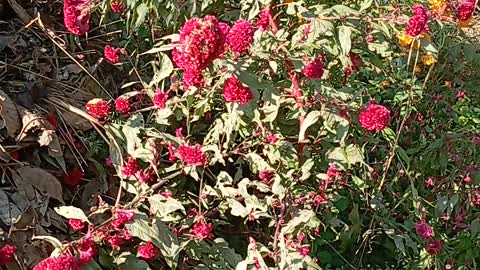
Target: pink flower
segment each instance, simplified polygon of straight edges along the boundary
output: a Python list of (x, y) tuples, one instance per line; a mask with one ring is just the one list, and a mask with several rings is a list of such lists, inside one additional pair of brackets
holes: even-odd
[(433, 256), (439, 253), (442, 248), (442, 241), (440, 240), (428, 239), (425, 247), (427, 252), (428, 253), (432, 256)]
[(429, 238), (431, 238), (433, 235), (433, 228), (426, 223), (425, 220), (423, 220), (415, 224), (416, 233), (420, 236), (426, 239)]
[(272, 178), (274, 174), (275, 173), (271, 170), (261, 170), (258, 176), (262, 182), (268, 185), (271, 183)]
[(309, 247), (305, 246), (298, 248), (298, 253), (299, 251), (300, 255), (304, 257), (309, 256), (310, 252), (310, 251)]
[(270, 24), (270, 18), (272, 17), (270, 8), (269, 10), (268, 8), (264, 9), (260, 12), (259, 17), (256, 22), (257, 27), (262, 31), (266, 31), (269, 28)]
[(470, 176), (468, 174), (467, 177), (466, 175), (464, 179), (463, 179), (466, 184), (471, 184), (472, 180)]
[(335, 163), (330, 163), (327, 172), (327, 176), (333, 180), (339, 178), (341, 176), (339, 171), (336, 166)]
[(427, 9), (423, 6), (419, 4), (415, 4), (412, 8), (414, 15), (414, 16), (409, 19), (407, 28), (405, 29), (406, 34), (412, 37), (415, 37), (419, 35), (424, 32), (428, 32), (429, 31), (428, 26), (427, 24), (429, 15)]
[(175, 154), (175, 148), (173, 144), (169, 144), (168, 148), (169, 154), (169, 161), (175, 162), (177, 159), (176, 155)]
[(104, 165), (106, 168), (113, 169), (114, 167), (112, 159), (109, 157), (107, 157), (104, 162)]
[(470, 19), (472, 17), (475, 10), (475, 6), (476, 2), (475, 0), (464, 0), (460, 2), (456, 9), (456, 16), (458, 20), (462, 21), (466, 21)]
[(114, 250), (116, 250), (120, 249), (120, 245), (122, 244), (123, 240), (123, 238), (122, 238), (117, 235), (107, 236), (106, 240), (110, 247)]
[(69, 225), (73, 230), (78, 231), (82, 231), (85, 226), (85, 222), (79, 219), (69, 219), (68, 222)]
[(324, 69), (323, 56), (318, 56), (312, 61), (303, 67), (302, 72), (302, 73), (306, 78), (311, 79), (321, 79), (323, 75), (324, 71)]
[(67, 174), (63, 176), (64, 183), (70, 186), (75, 186), (79, 184), (82, 180), (81, 178), (84, 176), (84, 172), (78, 167), (75, 167), (69, 171), (67, 171)]
[(203, 75), (201, 71), (202, 70), (191, 70), (189, 69), (184, 71), (183, 76), (183, 82), (184, 90), (188, 90), (191, 86), (196, 87), (204, 87), (205, 83)]
[(463, 99), (465, 96), (465, 92), (461, 91), (459, 91), (456, 96), (458, 99)]
[(90, 9), (91, 1), (89, 0), (65, 0), (63, 8), (64, 16), (64, 22), (66, 29), (75, 35), (82, 35), (86, 34), (89, 30)]
[(120, 60), (119, 52), (124, 55), (126, 55), (127, 54), (124, 48), (118, 48), (108, 45), (107, 44), (104, 48), (104, 55), (106, 60), (113, 64), (115, 64), (119, 62)]
[(211, 224), (205, 223), (205, 220), (203, 216), (199, 216), (198, 218), (197, 216), (197, 221), (190, 230), (190, 233), (193, 234), (195, 239), (199, 240), (203, 240), (213, 238), (212, 229), (213, 231), (213, 225)]
[(139, 182), (143, 184), (144, 183), (152, 182), (153, 178), (152, 172), (149, 170), (140, 170), (135, 173), (135, 176)]
[(119, 0), (115, 0), (111, 2), (111, 8), (112, 12), (121, 14), (125, 12), (125, 6), (123, 2), (124, 1)]
[(168, 93), (164, 92), (162, 89), (158, 88), (157, 88), (155, 92), (152, 100), (154, 105), (158, 108), (162, 109), (166, 107), (166, 102), (168, 99)]
[(89, 101), (86, 105), (86, 107), (88, 114), (98, 119), (102, 119), (107, 117), (110, 114), (111, 110), (110, 105), (109, 107), (108, 102), (102, 99), (98, 98)]
[(177, 152), (179, 154), (180, 158), (185, 164), (194, 166), (199, 165), (201, 166), (206, 165), (207, 161), (207, 155), (202, 151), (201, 146), (200, 144), (192, 145), (194, 146), (183, 144), (178, 147)]
[(327, 198), (328, 199), (326, 194), (325, 193), (321, 193), (321, 194), (314, 196), (313, 202), (313, 206), (317, 207), (321, 204), (323, 204), (327, 202)]
[(137, 257), (142, 258), (146, 260), (150, 260), (155, 258), (156, 257), (160, 254), (160, 250), (150, 241), (144, 244), (139, 246), (137, 250)]
[(78, 260), (74, 257), (70, 255), (62, 255), (62, 256), (54, 258), (50, 257), (45, 259), (41, 261), (35, 266), (31, 269), (34, 270), (81, 270)]
[(116, 210), (114, 215), (114, 219), (111, 224), (114, 229), (117, 230), (121, 230), (125, 223), (127, 223), (133, 220), (135, 215), (134, 211), (132, 210), (125, 210), (119, 209), (117, 210)]
[(136, 161), (136, 159), (130, 156), (127, 161), (122, 168), (122, 173), (124, 177), (129, 177), (133, 176), (140, 170)]
[(428, 187), (433, 187), (435, 183), (433, 178), (427, 178), (429, 179), (425, 180), (425, 185)]
[(180, 128), (177, 128), (175, 133), (177, 138), (183, 139), (181, 138), (185, 137), (183, 135), (183, 127), (178, 127)]
[(480, 191), (478, 190), (474, 191), (473, 191), (471, 195), (471, 203), (475, 206), (480, 206)]
[(128, 113), (131, 109), (131, 105), (128, 99), (122, 97), (118, 97), (115, 101), (115, 107), (117, 111), (123, 114), (124, 114)]
[(0, 266), (5, 265), (13, 261), (15, 252), (16, 252), (16, 247), (12, 245), (8, 244), (6, 244), (0, 248)]
[(232, 76), (225, 82), (223, 90), (224, 90), (224, 97), (227, 102), (232, 102), (236, 103), (241, 104), (241, 105), (246, 104), (251, 101), (254, 97), (254, 95), (250, 88), (249, 88), (245, 86), (234, 76)]
[(365, 130), (370, 131), (380, 131), (386, 128), (390, 121), (390, 112), (385, 106), (375, 104), (371, 102), (366, 109), (363, 110), (360, 114), (358, 120), (360, 124)]
[(227, 41), (229, 46), (234, 52), (241, 53), (245, 51), (249, 48), (253, 41), (254, 31), (253, 27), (250, 22), (245, 20), (241, 19), (237, 20), (231, 28), (227, 36)]
[(219, 22), (214, 16), (207, 16), (201, 19), (197, 18), (191, 18), (181, 27), (179, 45), (173, 52), (173, 59), (176, 65), (183, 70), (193, 70), (200, 71), (211, 65), (213, 61), (222, 55), (225, 49), (225, 36), (228, 26)]
[(85, 265), (83, 264), (87, 264), (92, 261), (97, 254), (98, 254), (97, 249), (95, 243), (90, 235), (87, 235), (80, 243), (77, 247), (77, 250), (80, 254), (80, 264)]

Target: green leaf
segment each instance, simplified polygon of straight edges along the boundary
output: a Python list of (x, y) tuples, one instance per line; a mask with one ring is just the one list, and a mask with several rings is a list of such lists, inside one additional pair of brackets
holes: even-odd
[(305, 139), (306, 130), (311, 126), (317, 122), (318, 122), (319, 119), (321, 114), (320, 111), (312, 111), (308, 113), (303, 122), (300, 128), (298, 140), (299, 142), (303, 142)]
[(146, 4), (145, 3), (141, 3), (136, 9), (137, 16), (138, 16), (136, 21), (135, 24), (134, 28), (137, 28), (141, 26), (144, 22), (146, 18), (146, 16), (148, 12), (148, 8)]
[(91, 224), (84, 212), (79, 208), (72, 206), (62, 206), (58, 207), (55, 207), (54, 210), (60, 215), (66, 218), (67, 219), (78, 219), (88, 223)]
[(159, 217), (165, 217), (174, 212), (178, 210), (180, 210), (184, 213), (185, 213), (185, 209), (183, 205), (177, 200), (173, 198), (167, 198), (159, 194), (156, 194), (152, 196), (148, 198), (148, 199), (150, 206), (150, 213), (151, 213)]
[(351, 28), (343, 25), (339, 27), (339, 39), (340, 45), (342, 49), (344, 55), (348, 55), (350, 53), (351, 47), (351, 37), (352, 31), (351, 33)]
[(133, 222), (125, 225), (128, 230), (132, 236), (137, 237), (144, 241), (152, 241), (152, 243), (160, 249), (163, 256), (168, 265), (172, 268), (175, 269), (177, 266), (179, 254), (182, 248), (180, 246), (177, 238), (163, 222), (159, 220), (154, 220), (153, 223), (148, 222), (148, 220), (140, 218), (136, 218)]
[(373, 0), (364, 0), (362, 3), (359, 11), (361, 12), (366, 10), (372, 6), (373, 2)]
[(170, 75), (173, 71), (174, 67), (172, 62), (166, 53), (158, 53), (159, 57), (159, 59), (158, 63), (159, 69), (155, 68), (155, 72), (152, 80), (150, 83), (151, 86), (157, 85), (164, 79), (170, 76)]

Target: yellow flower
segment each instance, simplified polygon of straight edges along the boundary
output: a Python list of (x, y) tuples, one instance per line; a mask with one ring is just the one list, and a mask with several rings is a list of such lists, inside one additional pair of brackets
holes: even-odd
[(422, 56), (422, 60), (423, 64), (427, 65), (425, 66), (430, 66), (434, 64), (436, 61), (436, 59), (431, 55), (427, 54)]
[(428, 2), (431, 10), (437, 12), (444, 8), (446, 5), (446, 0), (429, 0)]
[(403, 47), (410, 47), (411, 44), (413, 40), (414, 39), (405, 33), (401, 33), (398, 37), (399, 41), (399, 44)]
[(457, 22), (457, 25), (462, 28), (466, 28), (471, 26), (471, 24), (472, 18), (470, 18), (466, 20), (461, 20)]

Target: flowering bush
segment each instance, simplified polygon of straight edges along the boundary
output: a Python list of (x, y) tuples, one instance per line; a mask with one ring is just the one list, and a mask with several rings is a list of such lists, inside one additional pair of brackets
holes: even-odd
[[(476, 1), (429, 1), (429, 5), (414, 3), (380, 6), (374, 1), (330, 1), (326, 5), (313, 1), (207, 1), (198, 8), (172, 1), (131, 1), (123, 2), (114, 0), (102, 10), (124, 17), (129, 37), (145, 43), (119, 42), (105, 45), (103, 55), (108, 64), (131, 70), (139, 78), (121, 77), (124, 92), (114, 99), (96, 98), (85, 104), (85, 110), (96, 122), (95, 136), (104, 139), (103, 150), (91, 157), (106, 164), (103, 169), (116, 189), (112, 202), (101, 201), (87, 213), (73, 206), (61, 206), (56, 211), (67, 219), (74, 237), (57, 248), (52, 257), (40, 262), (34, 269), (330, 269), (342, 267), (354, 269), (440, 269), (448, 267), (474, 268), (480, 257), (477, 247), (480, 242), (480, 168), (480, 107), (478, 87), (471, 81), (480, 64), (479, 48), (460, 33), (471, 23)], [(92, 3), (65, 1), (65, 28), (75, 35), (85, 35), (89, 30)], [(81, 185), (84, 172), (74, 169), (63, 178), (66, 185)]]

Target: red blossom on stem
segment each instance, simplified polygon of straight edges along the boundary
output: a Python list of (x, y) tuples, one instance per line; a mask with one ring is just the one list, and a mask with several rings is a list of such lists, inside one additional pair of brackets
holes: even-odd
[(6, 244), (0, 248), (0, 266), (5, 265), (13, 261), (15, 252), (16, 252), (16, 247), (12, 245), (8, 244)]
[(114, 219), (111, 224), (113, 228), (117, 230), (121, 230), (124, 224), (129, 222), (133, 220), (135, 215), (134, 211), (132, 210), (126, 210), (118, 209), (116, 211), (115, 210)]
[(178, 147), (177, 152), (180, 157), (180, 158), (185, 164), (194, 166), (198, 165), (202, 166), (206, 164), (207, 162), (207, 155), (202, 151), (201, 146), (200, 144), (192, 145), (194, 146), (183, 144)]
[(135, 158), (131, 157), (129, 157), (127, 161), (122, 168), (122, 175), (125, 177), (129, 177), (133, 176), (140, 170), (137, 163)]
[(50, 257), (45, 259), (41, 261), (35, 266), (31, 269), (34, 270), (81, 270), (78, 260), (74, 257), (70, 255), (62, 255), (62, 256), (54, 258)]
[(306, 246), (302, 246), (304, 247), (300, 247), (298, 250), (298, 251), (300, 254), (300, 255), (304, 257), (309, 256), (310, 252), (310, 248)]
[(256, 22), (257, 27), (262, 31), (266, 31), (269, 28), (270, 24), (270, 20), (272, 16), (271, 11), (271, 10), (267, 8), (265, 9), (264, 9), (260, 12), (259, 17)]
[(94, 258), (98, 253), (95, 243), (90, 235), (88, 235), (79, 243), (81, 244), (77, 245), (77, 250), (80, 254), (80, 264), (84, 265), (87, 264), (93, 260)]
[(157, 88), (155, 92), (152, 100), (155, 107), (162, 109), (166, 107), (166, 102), (168, 99), (168, 93), (164, 92), (162, 89), (158, 88)]
[(274, 175), (274, 171), (270, 170), (263, 170), (261, 171), (260, 171), (258, 176), (260, 180), (264, 183), (268, 185), (271, 183), (273, 175)]
[(456, 9), (456, 16), (458, 20), (462, 21), (466, 21), (470, 19), (472, 17), (475, 10), (475, 8), (476, 0), (464, 0), (460, 2)]
[(429, 225), (427, 224), (425, 220), (423, 220), (415, 224), (416, 233), (420, 236), (426, 239), (429, 238), (431, 238), (433, 235), (433, 228)]
[(239, 53), (245, 52), (249, 48), (253, 41), (254, 31), (253, 27), (250, 22), (245, 20), (241, 19), (236, 21), (232, 27), (231, 27), (229, 32), (227, 36), (227, 40), (228, 44), (232, 51)]
[(359, 114), (358, 120), (361, 126), (366, 130), (371, 132), (374, 131), (380, 131), (386, 128), (390, 121), (390, 111), (385, 107), (381, 105), (378, 105), (372, 102)]
[(115, 64), (119, 62), (120, 61), (120, 57), (119, 53), (125, 55), (127, 54), (124, 48), (118, 48), (108, 45), (107, 44), (104, 48), (104, 56), (106, 60), (113, 64)]
[(89, 0), (65, 0), (63, 8), (64, 16), (64, 24), (68, 31), (75, 35), (82, 35), (86, 34), (89, 30), (90, 9), (91, 1)]
[(224, 97), (227, 102), (232, 102), (236, 103), (241, 104), (241, 105), (246, 104), (251, 101), (254, 97), (254, 95), (251, 89), (245, 86), (234, 76), (232, 76), (225, 82), (223, 90), (224, 90)]
[(125, 4), (120, 0), (115, 0), (113, 1), (112, 1), (110, 6), (112, 11), (112, 12), (122, 14), (125, 12)]
[(303, 69), (302, 68), (302, 73), (306, 78), (311, 79), (321, 79), (323, 75), (324, 71), (324, 69), (323, 56), (318, 56), (312, 61), (305, 65)]
[(200, 240), (204, 240), (208, 239), (213, 238), (213, 232), (212, 234), (213, 229), (213, 225), (205, 222), (205, 218), (202, 216), (198, 216), (196, 222), (190, 230), (190, 233), (193, 234), (195, 239)]
[(69, 226), (74, 230), (76, 231), (80, 231), (84, 229), (85, 226), (85, 222), (79, 219), (69, 219), (68, 222)]
[(159, 255), (160, 254), (160, 250), (150, 241), (144, 244), (140, 245), (137, 250), (137, 257), (147, 260), (149, 260), (153, 259)]
[(88, 114), (98, 119), (102, 119), (107, 117), (110, 114), (111, 110), (110, 105), (109, 107), (108, 102), (102, 99), (98, 98), (89, 101), (86, 105), (86, 107)]
[(427, 32), (429, 31), (427, 23), (428, 21), (429, 14), (426, 8), (420, 4), (415, 4), (412, 8), (414, 15), (414, 16), (409, 19), (407, 28), (405, 30), (406, 34), (412, 37), (416, 37), (422, 33)]
[(131, 109), (131, 105), (128, 99), (122, 97), (118, 97), (115, 101), (115, 109), (119, 112), (123, 114), (124, 114), (128, 113)]
[(108, 236), (106, 239), (106, 241), (113, 250), (117, 250), (120, 249), (120, 245), (122, 244), (123, 240), (123, 238), (122, 238), (117, 235), (111, 235), (113, 236)]
[(442, 249), (442, 245), (443, 245), (441, 240), (428, 239), (425, 247), (428, 254), (432, 256), (436, 255)]

